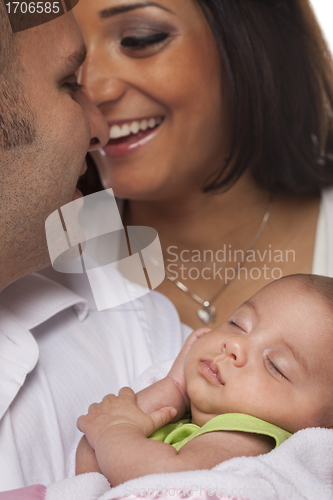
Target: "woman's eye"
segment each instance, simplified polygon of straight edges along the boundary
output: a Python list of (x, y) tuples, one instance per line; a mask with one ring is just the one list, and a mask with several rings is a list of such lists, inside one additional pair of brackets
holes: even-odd
[(140, 37), (129, 36), (122, 39), (121, 46), (128, 49), (137, 50), (144, 49), (147, 47), (159, 44), (165, 40), (169, 37), (169, 33), (165, 33), (161, 32), (162, 33), (158, 33), (146, 36)]
[(285, 379), (286, 379), (285, 375), (281, 372), (271, 360), (267, 357), (266, 358), (268, 363), (269, 369), (278, 375)]

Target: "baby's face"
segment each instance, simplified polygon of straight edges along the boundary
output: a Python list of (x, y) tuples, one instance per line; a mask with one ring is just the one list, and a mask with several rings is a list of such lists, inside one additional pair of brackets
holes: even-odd
[(193, 421), (201, 426), (215, 416), (224, 413), (246, 413), (270, 422), (291, 432), (314, 426), (328, 426), (324, 418), (333, 413), (333, 321), (330, 316), (330, 309), (323, 300), (316, 298), (293, 278), (288, 278), (274, 283), (259, 292), (237, 310), (228, 321), (203, 336), (193, 345), (186, 358), (185, 371), (188, 393), (191, 403)]

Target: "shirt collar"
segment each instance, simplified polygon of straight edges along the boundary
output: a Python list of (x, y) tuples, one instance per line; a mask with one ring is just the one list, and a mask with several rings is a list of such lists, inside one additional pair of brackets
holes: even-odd
[(88, 305), (87, 301), (75, 293), (59, 284), (41, 275), (34, 273), (19, 280), (13, 283), (0, 293), (0, 304), (10, 311), (26, 329), (30, 330), (41, 324), (65, 309), (73, 307), (79, 321), (83, 321), (86, 317), (88, 313)]

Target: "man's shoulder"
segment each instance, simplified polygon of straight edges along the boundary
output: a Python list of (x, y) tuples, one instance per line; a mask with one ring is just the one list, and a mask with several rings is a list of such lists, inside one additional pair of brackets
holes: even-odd
[(0, 294), (0, 304), (12, 313), (29, 331), (59, 312), (73, 306), (78, 315), (79, 319), (83, 320), (86, 316), (88, 311), (88, 305), (85, 299), (77, 294), (73, 291), (50, 279), (37, 273), (33, 273), (16, 281), (4, 289)]

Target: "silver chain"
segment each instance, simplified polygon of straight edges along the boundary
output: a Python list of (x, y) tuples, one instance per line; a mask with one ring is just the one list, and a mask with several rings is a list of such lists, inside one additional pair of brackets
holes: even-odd
[(233, 277), (225, 281), (221, 287), (216, 291), (210, 299), (205, 300), (190, 291), (186, 285), (185, 285), (176, 278), (170, 275), (166, 268), (165, 273), (166, 277), (180, 289), (196, 302), (204, 308), (197, 311), (199, 317), (204, 324), (215, 321), (215, 313), (216, 309), (212, 305), (212, 304), (226, 287), (234, 278), (236, 270), (244, 263), (247, 253), (255, 247), (263, 232), (270, 217), (271, 212), (274, 200), (274, 196), (271, 194), (268, 206), (262, 220), (259, 228), (253, 240), (247, 249), (242, 260), (238, 262), (233, 269), (234, 273)]

